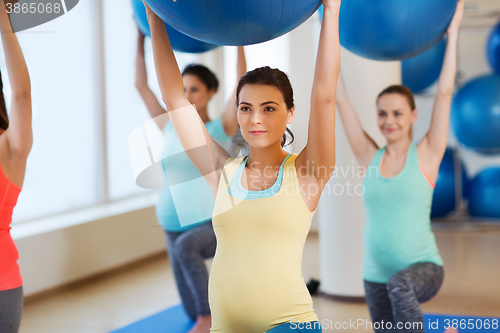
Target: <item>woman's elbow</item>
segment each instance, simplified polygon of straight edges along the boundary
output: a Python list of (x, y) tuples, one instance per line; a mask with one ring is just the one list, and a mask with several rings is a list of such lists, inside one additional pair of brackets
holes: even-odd
[(15, 89), (12, 92), (12, 100), (23, 101), (31, 99), (31, 88), (29, 84), (24, 87)]

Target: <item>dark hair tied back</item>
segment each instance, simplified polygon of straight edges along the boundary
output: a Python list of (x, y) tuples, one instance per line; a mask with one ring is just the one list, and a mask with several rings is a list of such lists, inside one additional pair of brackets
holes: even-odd
[(5, 130), (7, 129), (9, 125), (9, 121), (8, 116), (3, 89), (3, 82), (1, 72), (0, 70), (0, 128), (1, 130)]
[(216, 93), (219, 86), (219, 82), (215, 74), (211, 70), (206, 67), (202, 65), (196, 64), (191, 64), (186, 66), (182, 73), (183, 76), (187, 74), (194, 75), (206, 85), (208, 91), (214, 89)]

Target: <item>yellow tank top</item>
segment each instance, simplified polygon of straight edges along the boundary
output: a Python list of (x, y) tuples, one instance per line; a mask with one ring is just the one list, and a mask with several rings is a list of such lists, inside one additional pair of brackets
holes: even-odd
[(312, 301), (302, 277), (301, 265), (303, 248), (311, 223), (314, 212), (310, 212), (304, 201), (300, 192), (295, 165), (296, 154), (292, 154), (284, 164), (282, 183), (278, 192), (270, 197), (248, 200), (243, 200), (230, 196), (228, 191), (230, 182), (239, 181), (234, 175), (243, 158), (229, 159), (224, 166), (219, 185), (213, 215), (213, 225), (217, 240), (217, 247), (212, 266), (209, 283), (209, 299), (212, 315), (212, 325), (211, 332), (238, 333), (263, 333), (278, 325), (294, 320), (298, 322), (318, 321), (312, 306)]

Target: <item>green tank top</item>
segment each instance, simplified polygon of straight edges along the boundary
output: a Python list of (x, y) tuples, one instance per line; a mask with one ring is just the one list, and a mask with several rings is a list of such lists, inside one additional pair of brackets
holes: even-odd
[(406, 161), (402, 171), (394, 177), (386, 178), (380, 174), (380, 167), (386, 148), (378, 150), (372, 160), (363, 181), (364, 191), (363, 198), (367, 217), (364, 232), (364, 252), (363, 275), (365, 280), (377, 283), (386, 283), (393, 274), (416, 263), (429, 262), (442, 266), (443, 262), (439, 254), (434, 235), (431, 229), (430, 218), (433, 189), (423, 173), (418, 160), (416, 145), (412, 142), (407, 153)]

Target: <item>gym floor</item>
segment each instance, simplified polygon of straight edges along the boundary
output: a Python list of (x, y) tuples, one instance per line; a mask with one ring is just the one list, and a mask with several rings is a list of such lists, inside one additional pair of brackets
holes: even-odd
[[(171, 268), (165, 253), (56, 291), (28, 298), (26, 302), (20, 333), (101, 333), (122, 327), (179, 303), (180, 299), (177, 293)], [(455, 224), (451, 227), (444, 223), (433, 225), (435, 234), (445, 265), (445, 281), (438, 295), (430, 301), (422, 305), (424, 312), (496, 317), (500, 317), (500, 284), (498, 283), (500, 274), (500, 225), (488, 224), (479, 225), (467, 223)], [(318, 297), (314, 297), (314, 307), (320, 319), (338, 322), (361, 319), (369, 320), (369, 314), (365, 304), (344, 303), (331, 301)], [(306, 281), (311, 277), (319, 277), (318, 236), (315, 232), (308, 237), (304, 251), (303, 264), (303, 275)], [(368, 330), (356, 330), (360, 332), (371, 332)]]

